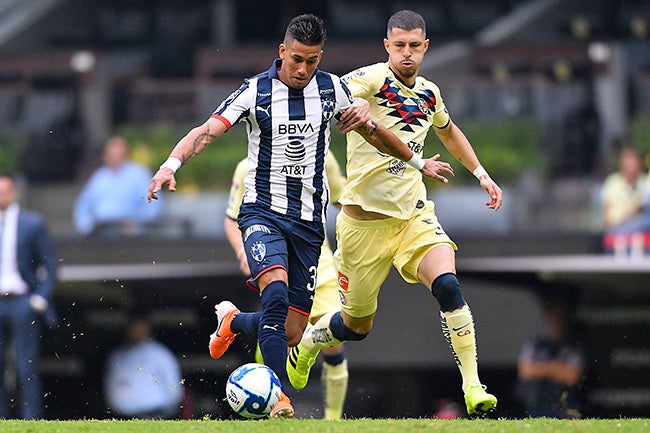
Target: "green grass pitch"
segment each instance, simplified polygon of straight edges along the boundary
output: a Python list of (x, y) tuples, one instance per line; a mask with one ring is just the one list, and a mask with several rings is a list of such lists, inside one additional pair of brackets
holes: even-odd
[(222, 421), (205, 419), (188, 421), (125, 421), (103, 420), (51, 421), (0, 420), (0, 431), (7, 433), (143, 433), (290, 433), (421, 433), (429, 432), (442, 433), (616, 433), (645, 433), (650, 431), (650, 419), (596, 419), (576, 420), (533, 419), (510, 420), (504, 419), (469, 420), (399, 419), (361, 419), (334, 421), (303, 419), (281, 420), (260, 420)]

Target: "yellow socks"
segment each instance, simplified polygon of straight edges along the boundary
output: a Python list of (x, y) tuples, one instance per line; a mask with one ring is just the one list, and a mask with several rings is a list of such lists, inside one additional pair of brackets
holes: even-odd
[(347, 360), (335, 365), (331, 365), (324, 362), (322, 365), (321, 382), (323, 388), (324, 404), (324, 418), (330, 420), (336, 420), (341, 419), (348, 386), (348, 373)]
[(475, 332), (474, 323), (472, 315), (468, 305), (464, 305), (462, 308), (449, 312), (441, 312), (441, 323), (443, 334), (449, 345), (462, 377), (463, 383), (462, 387), (464, 391), (470, 384), (479, 385), (478, 368)]

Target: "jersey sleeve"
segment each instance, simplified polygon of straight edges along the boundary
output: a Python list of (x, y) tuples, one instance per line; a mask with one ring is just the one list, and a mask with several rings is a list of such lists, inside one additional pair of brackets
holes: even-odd
[(244, 180), (248, 171), (248, 163), (247, 158), (239, 162), (234, 172), (230, 189), (226, 211), (226, 216), (234, 220), (238, 218), (239, 211), (245, 190)]
[(449, 124), (451, 119), (446, 106), (445, 105), (438, 86), (430, 82), (429, 83), (434, 93), (435, 99), (435, 105), (433, 114), (432, 119), (432, 123), (434, 127), (438, 129), (442, 129), (446, 128)]
[(350, 91), (341, 78), (334, 76), (333, 79), (335, 91), (336, 102), (337, 108), (335, 114), (335, 118), (339, 118), (341, 114), (345, 112), (351, 105), (354, 99)]
[(229, 129), (240, 120), (248, 115), (248, 114), (255, 103), (255, 92), (251, 85), (250, 80), (246, 80), (240, 87), (229, 95), (217, 108), (213, 113), (211, 117), (221, 120)]
[(350, 72), (342, 77), (342, 80), (353, 96), (367, 99), (372, 96), (372, 90), (371, 92), (373, 74), (371, 67), (363, 67)]

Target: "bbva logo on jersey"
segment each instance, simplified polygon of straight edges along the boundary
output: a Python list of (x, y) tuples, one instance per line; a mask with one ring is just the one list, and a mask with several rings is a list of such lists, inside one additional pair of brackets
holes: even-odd
[(314, 133), (315, 131), (314, 126), (310, 123), (291, 123), (287, 124), (278, 124), (278, 134), (289, 134), (293, 135), (297, 134)]

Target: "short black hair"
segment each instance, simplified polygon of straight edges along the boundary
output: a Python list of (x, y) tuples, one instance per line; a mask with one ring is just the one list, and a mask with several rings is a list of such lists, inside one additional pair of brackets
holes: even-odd
[(387, 35), (392, 34), (392, 29), (396, 28), (408, 31), (417, 29), (421, 29), (426, 36), (426, 24), (424, 18), (416, 12), (409, 10), (402, 10), (395, 13), (389, 18), (387, 28)]
[(286, 30), (284, 39), (285, 43), (290, 39), (292, 39), (305, 45), (312, 46), (318, 45), (322, 47), (324, 44), (327, 36), (325, 26), (323, 20), (317, 16), (312, 14), (304, 14), (294, 17), (289, 23)]
[(14, 183), (16, 183), (16, 177), (13, 172), (3, 171), (0, 170), (0, 178), (6, 178), (13, 182)]

